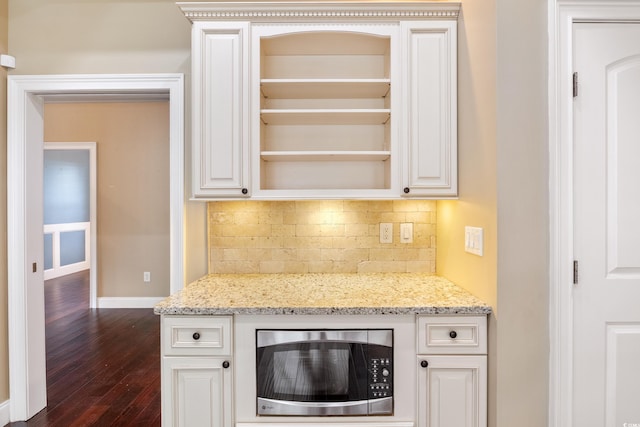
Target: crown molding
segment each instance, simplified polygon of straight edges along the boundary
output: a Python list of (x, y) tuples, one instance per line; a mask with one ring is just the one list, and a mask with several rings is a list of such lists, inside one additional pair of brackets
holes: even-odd
[(387, 2), (369, 1), (347, 2), (328, 1), (316, 2), (302, 2), (293, 1), (289, 2), (180, 2), (176, 3), (183, 13), (191, 22), (217, 20), (240, 20), (256, 22), (269, 22), (342, 21), (386, 21), (435, 19), (442, 20), (457, 20), (461, 6), (459, 2), (428, 1), (398, 2)]

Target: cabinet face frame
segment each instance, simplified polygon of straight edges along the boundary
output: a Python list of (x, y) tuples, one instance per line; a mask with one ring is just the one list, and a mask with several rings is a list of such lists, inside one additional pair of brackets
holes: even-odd
[[(397, 22), (385, 23), (364, 24), (352, 23), (306, 23), (252, 24), (251, 54), (251, 162), (253, 170), (251, 186), (253, 196), (261, 199), (304, 198), (390, 198), (399, 195), (400, 177), (398, 125), (400, 118), (400, 44), (399, 29)], [(377, 183), (371, 186), (366, 180), (351, 188), (296, 188), (296, 182), (289, 188), (276, 188), (283, 183), (273, 186), (266, 183), (270, 175), (262, 155), (264, 133), (261, 115), (262, 98), (261, 93), (261, 81), (264, 69), (262, 50), (262, 39), (274, 37), (293, 37), (313, 33), (323, 35), (334, 33), (352, 35), (358, 34), (370, 37), (381, 37), (388, 38), (388, 60), (384, 70), (378, 78), (389, 78), (391, 98), (384, 101), (390, 112), (389, 120), (382, 133), (385, 140), (382, 144), (388, 153), (385, 160), (376, 160), (371, 156), (354, 161), (355, 151), (344, 150), (345, 154), (338, 151), (329, 153), (330, 156), (343, 157), (333, 162), (334, 166), (348, 173), (347, 169), (353, 166), (355, 171), (355, 178), (359, 178), (358, 168), (364, 160), (372, 165), (363, 172), (377, 168)], [(331, 163), (326, 163), (325, 168), (318, 167), (320, 161), (327, 161), (319, 154), (317, 160), (307, 163), (308, 170), (326, 169), (325, 177), (331, 175)], [(303, 171), (305, 163), (292, 156), (292, 161), (299, 164), (285, 162), (284, 166), (289, 166), (289, 175), (296, 176), (296, 170)], [(298, 176), (297, 181), (305, 182), (305, 176)], [(319, 178), (315, 175), (309, 179)], [(310, 172), (318, 174), (323, 172)]]

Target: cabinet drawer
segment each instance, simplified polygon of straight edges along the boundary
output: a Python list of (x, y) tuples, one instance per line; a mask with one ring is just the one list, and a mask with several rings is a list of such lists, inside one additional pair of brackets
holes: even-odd
[(162, 321), (163, 337), (163, 355), (167, 356), (176, 355), (232, 355), (232, 317), (218, 317), (196, 316), (192, 317), (174, 316), (163, 316)]
[(486, 335), (486, 316), (419, 316), (417, 328), (418, 334), (418, 354), (486, 354), (487, 350)]

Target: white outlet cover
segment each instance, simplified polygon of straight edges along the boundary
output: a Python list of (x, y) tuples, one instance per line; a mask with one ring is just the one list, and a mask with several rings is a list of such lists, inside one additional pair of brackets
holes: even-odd
[(392, 243), (393, 241), (393, 223), (380, 223), (380, 234), (379, 232), (380, 243)]

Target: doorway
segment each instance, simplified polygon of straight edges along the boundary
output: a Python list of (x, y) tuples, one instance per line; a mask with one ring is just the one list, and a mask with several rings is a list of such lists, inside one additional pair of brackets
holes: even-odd
[(46, 379), (44, 325), (42, 210), (42, 171), (44, 104), (64, 98), (76, 100), (119, 100), (162, 98), (169, 100), (170, 140), (170, 181), (169, 185), (170, 237), (170, 293), (176, 292), (184, 286), (183, 236), (184, 180), (183, 152), (184, 148), (184, 77), (180, 74), (156, 74), (152, 75), (72, 75), (50, 76), (8, 76), (8, 136), (7, 159), (8, 245), (12, 250), (8, 251), (8, 297), (10, 388), (10, 412), (12, 421), (26, 420), (46, 406)]
[[(610, 85), (621, 66), (636, 61), (636, 75), (626, 81), (637, 92), (637, 48), (623, 54), (597, 73), (601, 76), (612, 75), (605, 85), (601, 80), (590, 88), (590, 74), (577, 59), (578, 26), (631, 28), (640, 24), (640, 2), (636, 0), (622, 3), (599, 2), (579, 3), (561, 0), (554, 5), (550, 42), (550, 108), (552, 119), (550, 129), (550, 232), (551, 253), (550, 286), (550, 368), (549, 427), (588, 425), (606, 426), (633, 425), (639, 423), (637, 409), (637, 392), (629, 396), (629, 381), (633, 382), (639, 374), (637, 370), (618, 369), (628, 365), (628, 356), (640, 345), (637, 313), (628, 318), (629, 311), (623, 306), (630, 298), (620, 291), (633, 285), (637, 259), (628, 258), (634, 252), (624, 240), (638, 235), (634, 223), (614, 214), (621, 209), (634, 212), (638, 203), (628, 196), (629, 186), (622, 187), (636, 170), (624, 162), (634, 158), (629, 152), (621, 158), (609, 149), (619, 143), (624, 151), (637, 145), (623, 135), (602, 134), (602, 128), (611, 130), (624, 121), (630, 124), (628, 113), (637, 116), (637, 109), (627, 101), (615, 100), (616, 87)], [(604, 37), (596, 37), (597, 46), (590, 41), (582, 51), (590, 54), (594, 51), (612, 52), (638, 38), (627, 35), (616, 41), (606, 42)], [(589, 97), (590, 105), (602, 107), (608, 118), (604, 121), (600, 112), (585, 119), (583, 110), (592, 108), (584, 105)], [(585, 314), (584, 297), (596, 302), (599, 311)], [(597, 133), (597, 147), (576, 149), (576, 144), (586, 144)], [(596, 357), (595, 362), (589, 362), (589, 375), (584, 376), (585, 357)], [(584, 216), (591, 215), (592, 211), (597, 215), (585, 231)], [(580, 343), (598, 344), (598, 350), (589, 351)], [(613, 200), (620, 189), (626, 195), (624, 200)], [(615, 227), (622, 226), (619, 233), (604, 218), (613, 219)], [(598, 129), (590, 131), (588, 126), (597, 122)], [(592, 155), (597, 154), (595, 163), (588, 164)], [(595, 281), (599, 291), (590, 293)], [(585, 327), (590, 326), (588, 336), (585, 341)], [(607, 319), (602, 319), (603, 313), (609, 313)], [(601, 98), (606, 89), (606, 99)], [(576, 412), (576, 402), (581, 402)], [(586, 213), (585, 200), (589, 207)]]
[[(87, 269), (89, 270), (89, 308), (97, 308), (97, 204), (96, 199), (97, 151), (95, 142), (76, 142), (72, 143), (54, 142), (45, 142), (44, 178), (45, 182), (44, 194), (45, 242), (44, 281)], [(69, 233), (68, 249), (63, 244), (64, 233)], [(47, 179), (54, 182), (49, 194), (47, 188)], [(60, 198), (67, 201), (63, 206), (59, 206)], [(67, 195), (59, 193), (71, 190), (72, 194)]]

